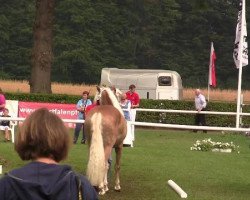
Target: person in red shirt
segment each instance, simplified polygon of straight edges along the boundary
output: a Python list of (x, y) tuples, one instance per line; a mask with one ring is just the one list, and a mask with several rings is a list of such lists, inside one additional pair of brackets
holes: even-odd
[[(135, 121), (136, 117), (136, 109), (133, 108), (138, 108), (140, 103), (140, 98), (137, 92), (135, 92), (135, 90), (136, 86), (133, 84), (129, 86), (129, 90), (130, 91), (126, 92), (127, 99), (130, 100), (131, 104), (130, 117), (132, 122)], [(134, 125), (131, 125), (131, 130), (132, 140), (133, 142), (135, 138), (134, 135)]]
[(136, 86), (133, 84), (129, 86), (129, 90), (130, 91), (126, 92), (127, 99), (131, 101), (131, 108), (137, 108), (139, 107), (140, 99), (140, 98), (137, 92), (135, 92), (135, 90)]

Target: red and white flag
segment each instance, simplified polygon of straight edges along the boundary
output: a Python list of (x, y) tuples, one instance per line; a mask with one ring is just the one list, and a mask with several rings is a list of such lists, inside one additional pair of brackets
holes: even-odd
[(216, 87), (216, 76), (215, 67), (215, 63), (216, 57), (214, 48), (213, 43), (212, 41), (211, 46), (210, 56), (209, 71), (209, 85), (213, 87)]

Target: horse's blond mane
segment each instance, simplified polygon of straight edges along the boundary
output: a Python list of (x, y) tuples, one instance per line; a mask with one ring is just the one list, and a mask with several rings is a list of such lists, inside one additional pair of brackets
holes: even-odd
[(120, 113), (124, 116), (124, 114), (118, 101), (115, 95), (110, 89), (111, 88), (103, 88), (102, 87), (101, 92), (105, 91), (107, 92), (110, 99), (114, 107), (117, 108)]

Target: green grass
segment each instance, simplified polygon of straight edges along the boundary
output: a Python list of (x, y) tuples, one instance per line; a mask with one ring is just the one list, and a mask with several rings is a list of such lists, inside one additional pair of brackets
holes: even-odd
[[(142, 200), (165, 199), (170, 200), (181, 199), (167, 184), (168, 179), (174, 180), (188, 195), (188, 199), (195, 200), (245, 200), (250, 199), (250, 139), (244, 136), (236, 134), (227, 134), (223, 135), (214, 133), (210, 134), (198, 133), (192, 133), (187, 131), (163, 130), (145, 130), (137, 129), (136, 134), (135, 148), (124, 148), (123, 153), (121, 171), (121, 182), (122, 192), (116, 192), (113, 190), (114, 182), (112, 178), (110, 185), (110, 191), (104, 196), (99, 198), (102, 200), (128, 200), (135, 199)], [(202, 139), (210, 137), (215, 141), (233, 142), (240, 146), (240, 153), (235, 152), (231, 153), (222, 153), (191, 151), (190, 148), (197, 139)], [(87, 160), (87, 145), (76, 144), (72, 147), (68, 158), (64, 163), (70, 164), (75, 170), (84, 174), (85, 172)], [(9, 143), (0, 142), (0, 157), (4, 158), (8, 161), (6, 166), (3, 168), (5, 172), (14, 168), (22, 166), (24, 162), (20, 160), (16, 153), (14, 152), (13, 145)]]

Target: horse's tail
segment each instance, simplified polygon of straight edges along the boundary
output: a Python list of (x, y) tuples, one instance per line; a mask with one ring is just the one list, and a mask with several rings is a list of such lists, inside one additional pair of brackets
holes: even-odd
[(101, 121), (102, 123), (102, 117), (101, 113), (95, 113), (91, 118), (91, 131), (90, 138), (91, 138), (89, 150), (89, 159), (87, 167), (87, 177), (90, 182), (93, 186), (98, 186), (103, 182), (105, 174), (105, 158), (104, 147), (103, 143)]

